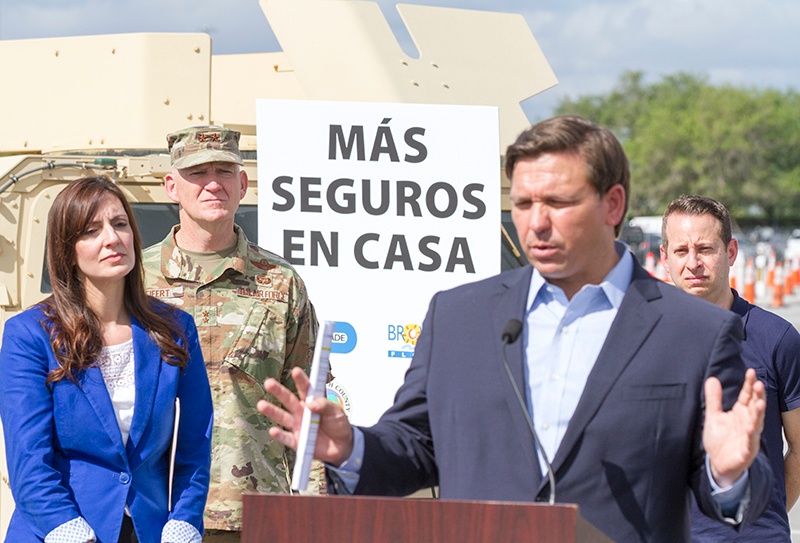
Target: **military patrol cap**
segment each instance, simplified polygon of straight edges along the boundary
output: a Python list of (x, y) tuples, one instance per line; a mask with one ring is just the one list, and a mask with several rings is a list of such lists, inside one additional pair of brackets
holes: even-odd
[(201, 164), (212, 162), (229, 162), (244, 165), (238, 146), (241, 132), (218, 126), (208, 125), (186, 128), (172, 133), (167, 136), (168, 148), (170, 152), (172, 166), (178, 169), (182, 169)]

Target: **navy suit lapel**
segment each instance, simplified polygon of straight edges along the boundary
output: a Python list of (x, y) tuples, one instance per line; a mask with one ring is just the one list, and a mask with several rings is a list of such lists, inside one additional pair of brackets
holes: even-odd
[[(502, 363), (502, 343), (500, 339), (504, 329), (510, 319), (520, 319), (524, 324), (527, 300), (533, 267), (528, 266), (518, 271), (506, 274), (494, 305), (494, 327), (491, 338), (498, 343), (497, 359), (488, 362), (497, 365), (502, 385), (501, 392), (505, 398), (509, 413), (510, 428), (518, 437), (523, 447), (522, 456), (531, 460), (531, 468), (534, 473), (535, 481), (534, 485), (538, 485), (541, 478), (541, 471), (533, 440), (523, 413)], [(524, 400), (527, 400), (527, 384), (524, 367), (524, 346), (523, 335), (521, 334), (514, 343), (507, 346), (506, 351), (507, 358), (512, 374)], [(526, 474), (528, 468), (519, 471)]]
[(79, 374), (78, 379), (81, 391), (82, 391), (95, 412), (102, 426), (116, 447), (121, 457), (126, 458), (125, 449), (122, 442), (122, 437), (110, 397), (103, 378), (102, 373), (99, 367), (94, 366), (88, 368)]
[(129, 458), (137, 446), (151, 418), (161, 366), (161, 351), (146, 331), (136, 319), (132, 317), (132, 327), (136, 391), (134, 405), (134, 413), (127, 446)]
[(589, 376), (583, 393), (553, 461), (553, 468), (556, 472), (568, 457), (588, 424), (595, 415), (621, 374), (633, 359), (640, 348), (660, 320), (660, 313), (654, 311), (648, 306), (650, 301), (661, 296), (655, 280), (635, 262), (631, 282), (595, 364)]

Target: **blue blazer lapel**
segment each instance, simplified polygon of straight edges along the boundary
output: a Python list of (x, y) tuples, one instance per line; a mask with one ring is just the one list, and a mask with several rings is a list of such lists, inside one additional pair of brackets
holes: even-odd
[(595, 415), (621, 374), (632, 360), (642, 344), (656, 326), (661, 317), (660, 313), (654, 311), (648, 306), (650, 301), (661, 297), (656, 281), (635, 262), (631, 282), (595, 364), (587, 380), (585, 388), (557, 452), (552, 462), (555, 472), (565, 462), (588, 424)]
[[(529, 430), (528, 425), (502, 363), (502, 333), (509, 320), (518, 319), (525, 323), (526, 306), (533, 269), (530, 265), (516, 272), (506, 274), (494, 305), (494, 328), (489, 340), (498, 345), (495, 359), (486, 362), (497, 365), (497, 370), (501, 375), (502, 388), (501, 392), (505, 398), (509, 413), (510, 429), (518, 436), (528, 436), (520, 440), (523, 445), (523, 456), (530, 459), (535, 479), (534, 485), (538, 485), (541, 478), (541, 470), (533, 439)], [(527, 404), (527, 384), (525, 376), (524, 338), (522, 334), (515, 342), (507, 346), (506, 353), (510, 369), (518, 388)], [(526, 473), (526, 470), (521, 469), (521, 473)]]
[(129, 457), (136, 448), (151, 418), (161, 367), (161, 351), (146, 331), (136, 319), (132, 317), (132, 329), (135, 365), (135, 377), (136, 391), (134, 405), (134, 412), (128, 442), (126, 447)]
[(123, 446), (122, 437), (110, 397), (103, 378), (101, 370), (97, 367), (91, 367), (84, 371), (77, 377), (81, 390), (84, 394), (95, 412), (102, 426), (111, 439), (116, 446), (119, 453), (123, 460), (127, 458), (124, 445)]

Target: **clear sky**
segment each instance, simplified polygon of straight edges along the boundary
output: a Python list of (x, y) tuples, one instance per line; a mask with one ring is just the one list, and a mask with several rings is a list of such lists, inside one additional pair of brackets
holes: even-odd
[[(680, 71), (707, 75), (712, 83), (730, 83), (742, 86), (800, 90), (800, 0), (408, 0), (404, 3), (519, 13), (523, 14), (561, 83), (527, 102), (525, 109), (532, 121), (547, 117), (561, 98), (607, 92), (625, 70), (642, 70), (649, 81)], [(256, 0), (0, 0), (0, 39), (13, 39), (132, 32), (206, 32), (211, 35), (214, 54), (281, 50)], [(410, 41), (394, 8), (395, 0), (377, 0), (406, 50)]]

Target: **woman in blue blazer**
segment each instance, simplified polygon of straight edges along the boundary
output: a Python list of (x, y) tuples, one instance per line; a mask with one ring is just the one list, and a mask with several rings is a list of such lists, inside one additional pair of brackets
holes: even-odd
[(119, 188), (106, 177), (73, 180), (55, 199), (48, 218), (47, 263), (54, 294), (38, 305), (8, 320), (0, 352), (0, 403), (11, 488), (16, 504), (5, 539), (9, 542), (85, 543), (89, 542), (200, 543), (209, 476), (212, 405), (207, 377), (193, 319), (188, 314), (144, 295), (141, 245), (130, 206)]

